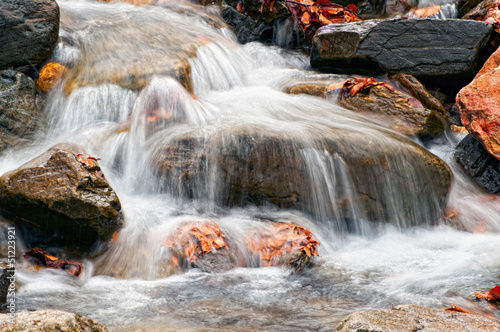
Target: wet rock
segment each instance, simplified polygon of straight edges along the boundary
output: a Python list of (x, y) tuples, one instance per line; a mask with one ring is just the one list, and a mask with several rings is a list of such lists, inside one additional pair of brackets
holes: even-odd
[(76, 250), (81, 253), (89, 250), (94, 246), (109, 240), (114, 232), (123, 225), (120, 201), (102, 174), (96, 160), (86, 160), (92, 163), (92, 167), (77, 160), (76, 153), (83, 152), (81, 147), (70, 145), (61, 144), (55, 146), (46, 152), (16, 169), (3, 175), (0, 179), (0, 213), (15, 225), (28, 246), (43, 246), (67, 247)]
[(445, 119), (449, 118), (447, 112), (444, 108), (443, 104), (429, 92), (426, 89), (416, 78), (410, 75), (402, 73), (398, 73), (400, 74), (391, 75), (390, 79), (398, 82), (402, 86), (409, 91), (412, 96), (417, 99), (428, 109), (436, 111), (439, 115)]
[(67, 68), (65, 66), (55, 62), (47, 62), (42, 68), (36, 81), (36, 86), (44, 92), (48, 92), (52, 90), (56, 85), (64, 74), (67, 72)]
[(108, 330), (102, 325), (89, 318), (77, 314), (56, 310), (41, 310), (37, 311), (16, 313), (15, 318), (15, 323), (11, 323), (10, 319), (10, 315), (4, 314), (0, 314), (0, 330), (6, 332), (13, 332), (22, 331), (27, 332), (50, 331), (85, 332), (108, 332)]
[(366, 75), (406, 73), (415, 77), (423, 83), (438, 87), (457, 88), (467, 84), (474, 77), (481, 52), (488, 41), (492, 28), (485, 23), (465, 20), (409, 19), (394, 19), (385, 21), (376, 20), (330, 25), (320, 28), (313, 39), (313, 48), (311, 52), (311, 65), (323, 71), (338, 73), (357, 73)]
[(55, 0), (27, 0), (23, 1), (13, 0), (1, 0), (0, 5), (0, 42), (2, 49), (0, 56), (0, 69), (11, 67), (15, 67), (19, 70), (28, 72), (32, 71), (32, 66), (36, 66), (45, 60), (49, 58), (57, 42), (59, 30), (59, 8)]
[(351, 97), (338, 94), (338, 100), (339, 104), (348, 109), (358, 112), (368, 112), (382, 115), (390, 121), (386, 124), (391, 129), (407, 135), (428, 138), (440, 135), (444, 130), (443, 122), (439, 116), (435, 111), (426, 108), (416, 99), (400, 91), (394, 90), (381, 85), (377, 85), (366, 90), (362, 91)]
[(34, 133), (42, 114), (37, 110), (35, 85), (31, 78), (22, 73), (11, 70), (0, 71), (0, 153), (5, 150), (30, 141)]
[(298, 29), (295, 22), (286, 8), (279, 2), (275, 2), (276, 13), (270, 13), (266, 8), (260, 13), (261, 2), (254, 0), (245, 3), (242, 9), (242, 13), (237, 10), (238, 1), (227, 1), (228, 5), (222, 7), (221, 16), (224, 20), (237, 36), (239, 42), (243, 44), (254, 41), (270, 44), (274, 44), (286, 48), (309, 48), (311, 43), (305, 37)]
[(477, 18), (482, 16), (484, 17), (490, 6), (498, 0), (467, 0), (465, 1), (458, 1), (458, 18), (473, 20)]
[(426, 332), (471, 331), (476, 331), (493, 332), (500, 331), (500, 324), (484, 316), (440, 309), (427, 308), (415, 305), (399, 305), (390, 310), (365, 310), (353, 313), (345, 318), (334, 330), (338, 332), (353, 332), (366, 331), (389, 332), (405, 332), (422, 331)]
[(500, 194), (500, 161), (489, 154), (480, 143), (470, 135), (467, 135), (456, 148), (455, 157), (466, 173), (482, 188), (489, 193)]
[(459, 108), (461, 121), (474, 138), (481, 142), (488, 152), (493, 156), (500, 160), (500, 71), (497, 66), (500, 58), (500, 51), (496, 51), (485, 64), (483, 68), (476, 76), (472, 82), (460, 90), (456, 97), (456, 102)]
[[(366, 218), (370, 220), (393, 222), (401, 227), (406, 222), (418, 224), (432, 222), (440, 212), (440, 202), (447, 194), (451, 178), (450, 171), (444, 162), (409, 140), (397, 135), (392, 143), (355, 130), (333, 128), (326, 131), (318, 130), (312, 134), (314, 150), (302, 140), (279, 133), (236, 127), (222, 131), (210, 139), (203, 136), (203, 132), (189, 134), (168, 142), (155, 153), (154, 166), (164, 183), (165, 189), (178, 195), (203, 199), (211, 196), (219, 205), (232, 206), (272, 204), (284, 208), (292, 208), (302, 210), (319, 218)], [(331, 158), (326, 168), (333, 168), (331, 178), (316, 180), (326, 171), (319, 166), (315, 158)], [(314, 195), (332, 195), (332, 202), (325, 206), (317, 206), (319, 198)], [(329, 179), (336, 179), (336, 185), (327, 193), (318, 193)], [(342, 182), (346, 175), (350, 178)], [(346, 187), (353, 192), (345, 192)], [(390, 193), (398, 193), (396, 198)], [(321, 157), (315, 155), (319, 150)], [(426, 206), (425, 211), (420, 206)]]

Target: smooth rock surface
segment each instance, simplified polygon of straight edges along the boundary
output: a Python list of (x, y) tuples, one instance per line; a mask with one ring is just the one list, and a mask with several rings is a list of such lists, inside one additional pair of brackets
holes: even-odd
[(500, 194), (500, 161), (489, 154), (480, 143), (470, 135), (468, 135), (460, 142), (456, 149), (455, 156), (458, 162), (469, 176), (482, 188), (489, 193)]
[(22, 73), (11, 70), (0, 71), (0, 153), (5, 150), (30, 141), (36, 129), (42, 114), (37, 109), (35, 84), (31, 78)]
[(323, 71), (339, 73), (357, 73), (366, 75), (406, 73), (414, 76), (424, 84), (428, 83), (434, 86), (456, 88), (468, 83), (473, 78), (478, 66), (478, 60), (481, 52), (488, 41), (492, 27), (485, 23), (465, 20), (411, 19), (394, 19), (385, 21), (377, 20), (339, 24), (330, 24), (319, 29), (313, 39), (313, 49), (311, 53), (311, 65)]
[(473, 331), (490, 332), (495, 332), (500, 331), (500, 324), (492, 320), (480, 315), (463, 313), (459, 312), (428, 308), (415, 305), (400, 305), (392, 309), (370, 310), (365, 310), (353, 313), (345, 318), (333, 331), (338, 332), (412, 332), (416, 331), (431, 332), (469, 332)]
[(465, 126), (471, 135), (483, 144), (483, 145), (490, 154), (500, 160), (500, 68), (497, 63), (500, 63), (500, 50), (496, 50), (487, 61), (471, 83), (461, 89), (456, 97), (456, 102), (459, 108), (459, 112), (462, 124)]
[(121, 207), (119, 199), (102, 174), (96, 161), (93, 167), (89, 168), (76, 159), (75, 154), (84, 152), (79, 146), (59, 144), (15, 170), (7, 173), (0, 177), (0, 213), (15, 225), (28, 246), (37, 246), (50, 245), (58, 247), (70, 247), (80, 252), (89, 250), (95, 245), (110, 239), (113, 233), (123, 226)]
[(56, 0), (2, 0), (0, 3), (0, 45), (2, 45), (2, 50), (0, 53), (0, 69), (10, 67), (21, 67), (31, 72), (32, 66), (36, 66), (50, 57), (58, 39), (59, 27), (59, 8)]
[(39, 311), (16, 313), (15, 323), (10, 323), (10, 316), (6, 314), (0, 314), (0, 331), (5, 332), (16, 332), (20, 331), (29, 332), (52, 331), (81, 332), (108, 332), (108, 330), (102, 325), (89, 318), (77, 314), (56, 310), (41, 310)]

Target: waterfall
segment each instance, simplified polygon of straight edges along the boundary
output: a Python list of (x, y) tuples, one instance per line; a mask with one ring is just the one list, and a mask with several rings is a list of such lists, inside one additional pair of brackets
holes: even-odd
[[(9, 152), (0, 162), (0, 175), (13, 169), (59, 142), (82, 144), (91, 155), (98, 157), (104, 174), (119, 196), (125, 217), (125, 226), (104, 254), (84, 260), (84, 275), (76, 281), (58, 272), (21, 270), (20, 309), (65, 308), (95, 318), (117, 331), (150, 330), (233, 330), (243, 328), (262, 330), (330, 330), (347, 312), (362, 308), (390, 308), (390, 304), (411, 303), (438, 306), (452, 302), (463, 306), (471, 284), (479, 288), (495, 282), (500, 269), (497, 251), (500, 214), (497, 201), (483, 202), (480, 191), (460, 172), (452, 158), (454, 139), (425, 148), (418, 140), (406, 138), (328, 100), (305, 95), (291, 95), (282, 91), (290, 83), (308, 77), (341, 81), (345, 76), (311, 73), (307, 55), (255, 43), (240, 45), (221, 20), (185, 2), (168, 1), (159, 6), (136, 7), (125, 3), (60, 0), (61, 18), (60, 43), (52, 59), (69, 67), (68, 74), (49, 95), (44, 110), (45, 125), (32, 145)], [(291, 275), (288, 270), (277, 267), (258, 268), (259, 264), (245, 246), (245, 237), (253, 230), (264, 229), (267, 221), (292, 223), (307, 228), (321, 243), (315, 267), (301, 275)], [(233, 265), (215, 274), (193, 269), (183, 273), (169, 264), (170, 253), (164, 243), (179, 225), (192, 221), (215, 221), (234, 248)], [(464, 215), (464, 228), (471, 231), (480, 221), (486, 233), (461, 232), (439, 223), (446, 201)], [(287, 39), (279, 30), (276, 39), (286, 45)]]

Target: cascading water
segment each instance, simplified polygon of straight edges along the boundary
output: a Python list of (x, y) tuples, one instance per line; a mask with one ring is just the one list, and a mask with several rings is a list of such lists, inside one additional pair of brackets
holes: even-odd
[[(432, 145), (431, 150), (442, 157), (456, 173), (447, 204), (462, 213), (464, 228), (472, 231), (479, 223), (487, 233), (465, 233), (443, 226), (433, 226), (439, 216), (442, 194), (433, 184), (442, 181), (425, 172), (420, 146), (328, 101), (304, 95), (291, 96), (281, 91), (288, 83), (307, 77), (339, 79), (343, 77), (308, 73), (308, 59), (302, 55), (252, 43), (241, 47), (217, 20), (175, 2), (166, 2), (164, 8), (61, 0), (61, 42), (54, 58), (73, 69), (51, 94), (45, 108), (47, 127), (34, 145), (11, 152), (0, 161), (0, 174), (12, 169), (60, 142), (74, 142), (84, 145), (92, 155), (100, 157), (102, 169), (121, 201), (127, 225), (105, 253), (84, 264), (84, 275), (77, 280), (53, 269), (34, 273), (22, 268), (17, 273), (22, 286), (17, 293), (19, 310), (47, 308), (64, 309), (88, 316), (117, 331), (242, 330), (276, 331), (331, 330), (344, 315), (362, 308), (389, 308), (393, 305), (408, 303), (440, 307), (452, 303), (473, 310), (492, 311), (465, 300), (472, 291), (492, 287), (500, 270), (500, 256), (496, 250), (500, 227), (499, 201), (481, 202), (484, 195), (463, 176), (452, 160), (454, 137)], [(307, 227), (321, 243), (317, 264), (298, 276), (278, 267), (256, 268), (243, 242), (249, 230), (265, 226), (261, 220), (283, 221)], [(174, 276), (163, 242), (184, 221), (215, 220), (237, 251), (236, 267), (211, 274), (195, 269)]]

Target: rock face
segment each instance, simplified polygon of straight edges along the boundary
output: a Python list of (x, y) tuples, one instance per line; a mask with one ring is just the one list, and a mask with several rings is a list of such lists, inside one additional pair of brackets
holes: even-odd
[(32, 79), (22, 73), (11, 70), (0, 71), (0, 153), (4, 150), (30, 140), (33, 135), (38, 123), (41, 113), (37, 111), (36, 102), (36, 92), (35, 85)]
[(102, 174), (96, 161), (90, 160), (90, 167), (77, 160), (74, 153), (83, 152), (79, 146), (61, 145), (55, 146), (43, 154), (23, 165), (19, 168), (3, 175), (0, 179), (0, 213), (18, 227), (26, 244), (30, 246), (52, 245), (62, 247), (67, 246), (80, 251), (88, 250), (94, 245), (100, 242), (109, 240), (113, 233), (122, 226), (121, 206), (117, 196)]
[(77, 314), (55, 310), (40, 310), (40, 311), (16, 313), (16, 320), (14, 324), (10, 322), (10, 315), (4, 314), (0, 314), (0, 330), (4, 332), (13, 332), (22, 331), (27, 332), (50, 331), (84, 332), (108, 332), (108, 330), (102, 325), (89, 318)]
[(500, 194), (500, 161), (489, 154), (480, 143), (470, 135), (469, 135), (463, 139), (457, 147), (455, 155), (458, 162), (469, 176), (473, 178), (476, 183), (487, 192), (495, 194)]
[(400, 74), (391, 75), (390, 79), (398, 82), (402, 86), (410, 92), (412, 96), (419, 100), (426, 108), (436, 111), (439, 115), (445, 119), (447, 119), (448, 115), (442, 103), (430, 93), (426, 89), (416, 78), (410, 75), (402, 73), (398, 73)]
[(402, 305), (394, 307), (392, 310), (367, 310), (356, 312), (346, 317), (334, 330), (337, 332), (358, 332), (362, 331), (385, 332), (411, 332), (415, 331), (434, 332), (446, 332), (450, 331), (459, 332), (475, 331), (490, 332), (500, 331), (500, 324), (483, 316), (478, 315), (452, 311), (446, 311), (443, 309), (435, 309), (427, 308), (415, 305)]
[(59, 8), (55, 0), (27, 0), (23, 1), (13, 0), (1, 0), (0, 5), (0, 42), (3, 51), (0, 54), (0, 68), (15, 67), (25, 67), (31, 70), (31, 65), (35, 66), (48, 59), (57, 42), (59, 30)]
[(489, 153), (500, 160), (500, 89), (499, 85), (500, 81), (500, 69), (497, 65), (500, 61), (500, 51), (496, 51), (487, 61), (483, 67), (470, 84), (461, 89), (457, 95), (456, 99), (462, 123), (475, 138), (480, 141)]
[[(155, 165), (159, 176), (163, 179), (166, 189), (179, 195), (204, 199), (211, 197), (219, 204), (230, 206), (273, 204), (282, 207), (302, 210), (319, 218), (365, 218), (369, 220), (391, 222), (402, 227), (412, 224), (432, 223), (440, 212), (440, 203), (447, 194), (451, 179), (450, 171), (444, 162), (405, 138), (395, 135), (393, 143), (362, 132), (338, 128), (314, 133), (313, 142), (307, 142), (281, 134), (235, 127), (210, 139), (198, 132), (167, 143), (155, 154)], [(330, 202), (324, 196), (330, 196)]]
[(444, 126), (441, 119), (435, 111), (425, 108), (418, 100), (400, 91), (390, 89), (384, 86), (378, 85), (362, 91), (351, 97), (345, 97), (340, 92), (338, 100), (340, 105), (357, 112), (369, 112), (387, 117), (390, 121), (388, 125), (391, 129), (410, 136), (433, 137), (440, 135), (444, 130)]
[(394, 74), (403, 72), (414, 76), (425, 84), (427, 83), (441, 87), (460, 87), (467, 83), (473, 78), (476, 71), (478, 58), (482, 50), (488, 41), (492, 27), (486, 23), (463, 20), (411, 19), (395, 19), (384, 21), (377, 20), (330, 25), (320, 28), (313, 39), (313, 48), (311, 52), (311, 65), (323, 71), (339, 73), (357, 73), (367, 75), (372, 75), (384, 73)]

